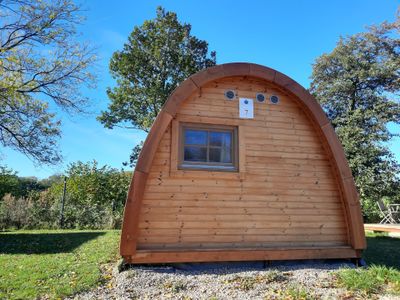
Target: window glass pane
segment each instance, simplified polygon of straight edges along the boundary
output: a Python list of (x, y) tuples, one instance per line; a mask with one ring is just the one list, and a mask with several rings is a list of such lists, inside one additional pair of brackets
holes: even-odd
[(210, 148), (209, 151), (209, 160), (210, 162), (227, 163), (232, 163), (231, 154), (231, 152), (229, 148)]
[(199, 145), (206, 145), (207, 143), (207, 131), (200, 130), (186, 129), (185, 130), (185, 144), (194, 145), (192, 144)]
[(224, 147), (220, 150), (222, 150), (221, 157), (221, 162), (224, 163), (232, 163), (231, 150), (230, 146), (228, 149), (228, 147)]
[(210, 146), (231, 147), (231, 132), (210, 132)]
[(207, 157), (207, 148), (205, 147), (191, 147), (186, 146), (185, 148), (184, 146), (184, 161), (199, 162), (206, 162), (207, 160), (206, 155)]
[(221, 148), (210, 148), (209, 151), (209, 161), (212, 162), (221, 162)]

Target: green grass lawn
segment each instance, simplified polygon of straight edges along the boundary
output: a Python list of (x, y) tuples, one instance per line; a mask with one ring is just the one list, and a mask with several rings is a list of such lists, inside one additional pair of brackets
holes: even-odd
[(65, 230), (42, 230), (38, 231), (20, 231), (0, 233), (0, 299), (34, 299), (40, 297), (55, 299), (90, 288), (101, 282), (102, 278), (100, 266), (112, 261), (116, 261), (119, 257), (118, 253), (119, 231), (87, 231)]
[(400, 295), (400, 238), (393, 238), (383, 234), (367, 233), (367, 242), (368, 246), (367, 250), (363, 253), (363, 257), (368, 264), (368, 268), (346, 269), (340, 271), (336, 274), (337, 284), (357, 293), (361, 293), (369, 297), (375, 295), (386, 293)]
[[(104, 281), (100, 267), (110, 262), (115, 263), (119, 257), (118, 253), (119, 231), (110, 231), (42, 230), (40, 231), (20, 231), (0, 233), (0, 299), (33, 299), (38, 298), (55, 299), (89, 289)], [(367, 298), (384, 293), (400, 294), (400, 239), (370, 233), (367, 238), (368, 242), (368, 247), (363, 256), (369, 266), (368, 268), (344, 269), (335, 274), (336, 284)]]
[(369, 265), (373, 264), (378, 265), (383, 265), (387, 267), (392, 267), (400, 271), (400, 238), (393, 238), (388, 236), (384, 233), (367, 233), (367, 243), (368, 247), (366, 251), (363, 253), (363, 257)]

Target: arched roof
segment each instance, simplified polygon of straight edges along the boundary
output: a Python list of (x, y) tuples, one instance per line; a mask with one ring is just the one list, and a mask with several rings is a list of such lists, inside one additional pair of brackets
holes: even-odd
[(247, 76), (262, 79), (274, 84), (292, 96), (310, 119), (320, 137), (334, 170), (341, 193), (346, 214), (347, 225), (349, 230), (350, 244), (355, 249), (364, 249), (366, 245), (358, 194), (354, 182), (351, 171), (349, 167), (341, 144), (333, 128), (321, 107), (312, 95), (298, 83), (286, 75), (268, 67), (250, 63), (228, 63), (205, 69), (191, 76), (179, 85), (169, 97), (155, 121), (148, 135), (138, 159), (132, 180), (125, 209), (120, 251), (122, 255), (133, 255), (136, 249), (137, 229), (141, 204), (148, 173), (161, 138), (179, 109), (180, 105), (191, 95), (207, 83), (219, 79), (236, 76)]

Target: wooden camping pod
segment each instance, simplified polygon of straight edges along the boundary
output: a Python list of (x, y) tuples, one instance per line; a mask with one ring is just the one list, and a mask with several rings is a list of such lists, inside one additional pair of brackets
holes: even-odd
[[(328, 258), (358, 258), (366, 245), (358, 194), (341, 145), (329, 121), (317, 101), (299, 84), (282, 73), (260, 65), (245, 63), (231, 63), (208, 68), (193, 75), (183, 82), (171, 95), (156, 119), (145, 142), (135, 169), (125, 208), (120, 248), (120, 252), (127, 263), (142, 263), (305, 259)], [(231, 127), (230, 147), (227, 161), (233, 164), (230, 169), (210, 164), (201, 165), (185, 165), (187, 146), (182, 142), (184, 134), (197, 128), (202, 132), (208, 132), (208, 149), (201, 146), (201, 150), (190, 149), (211, 160), (211, 153), (228, 150), (211, 150), (210, 138), (214, 130), (223, 130)], [(252, 100), (254, 113), (253, 118), (239, 118), (239, 98)], [(264, 101), (254, 100), (258, 92), (265, 97)], [(228, 100), (224, 93), (230, 89), (233, 100)], [(276, 96), (273, 103), (269, 100), (271, 96)]]

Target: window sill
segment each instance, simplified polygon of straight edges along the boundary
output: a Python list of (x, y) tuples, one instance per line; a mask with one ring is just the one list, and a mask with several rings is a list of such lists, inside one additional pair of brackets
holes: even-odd
[(194, 169), (177, 169), (179, 170), (172, 171), (170, 172), (170, 176), (174, 178), (189, 178), (187, 177), (200, 178), (215, 179), (238, 180), (245, 179), (245, 174), (236, 170), (237, 171), (214, 170)]
[(194, 170), (209, 171), (213, 171), (232, 172), (238, 172), (238, 169), (234, 166), (230, 166), (210, 165), (206, 165), (186, 164), (182, 164), (178, 166), (179, 171), (180, 170)]

